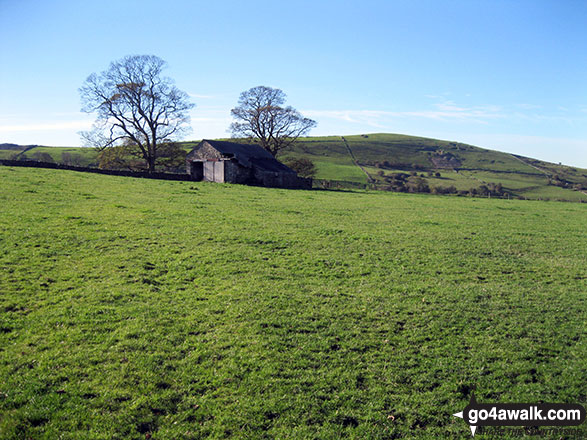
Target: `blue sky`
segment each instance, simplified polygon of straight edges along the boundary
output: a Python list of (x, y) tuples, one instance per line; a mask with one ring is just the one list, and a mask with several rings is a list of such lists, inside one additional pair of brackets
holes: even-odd
[(280, 88), (288, 95), (288, 103), (319, 123), (311, 135), (338, 135), (383, 132), (409, 134), (465, 142), (479, 146), (587, 168), (587, 2), (568, 0), (523, 0), (285, 1), (130, 1), (0, 0), (0, 142), (72, 146), (81, 145), (77, 131), (89, 128), (94, 117), (81, 113), (78, 89), (90, 73), (105, 70), (110, 62), (131, 54), (154, 54), (169, 62), (166, 74), (174, 79), (178, 87), (190, 94), (196, 106), (192, 112), (192, 133), (187, 139), (226, 137), (232, 108), (241, 92), (260, 84)]

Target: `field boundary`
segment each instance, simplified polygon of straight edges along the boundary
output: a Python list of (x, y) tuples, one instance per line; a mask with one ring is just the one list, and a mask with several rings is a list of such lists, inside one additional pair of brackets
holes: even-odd
[(129, 177), (182, 181), (193, 181), (190, 175), (177, 173), (160, 173), (162, 172), (150, 173), (137, 171), (117, 170), (109, 170), (97, 168), (75, 166), (56, 163), (37, 161), (24, 161), (1, 159), (0, 161), (0, 165), (6, 166), (23, 167), (36, 168), (53, 169), (92, 173), (110, 175)]
[(346, 137), (341, 136), (341, 138), (347, 149), (351, 158), (352, 159), (354, 164), (362, 170), (365, 174), (367, 178), (368, 183), (375, 183), (375, 181), (365, 169), (359, 164), (354, 155), (350, 146), (345, 138)]
[(551, 175), (551, 174), (540, 168), (536, 166), (526, 162), (525, 160), (518, 156), (513, 154), (510, 155), (513, 157), (524, 164), (530, 167), (535, 169), (541, 173), (545, 175), (549, 178), (553, 177)]
[(38, 147), (38, 145), (30, 145), (26, 147), (18, 153), (17, 152), (16, 158), (18, 161), (18, 158), (24, 155), (24, 153), (28, 152), (33, 149)]

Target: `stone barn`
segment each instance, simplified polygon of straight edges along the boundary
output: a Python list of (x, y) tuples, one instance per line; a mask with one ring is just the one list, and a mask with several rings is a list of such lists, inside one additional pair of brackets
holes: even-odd
[(224, 141), (202, 140), (193, 150), (187, 154), (186, 161), (187, 173), (191, 175), (194, 180), (215, 182), (244, 184), (283, 188), (311, 188), (312, 180), (298, 177), (296, 172), (275, 159), (272, 155), (260, 146), (255, 144), (242, 144)]

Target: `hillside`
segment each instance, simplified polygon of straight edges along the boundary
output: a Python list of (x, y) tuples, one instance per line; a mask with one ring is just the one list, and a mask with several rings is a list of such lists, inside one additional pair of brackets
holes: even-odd
[(303, 138), (295, 148), (284, 153), (282, 157), (305, 157), (315, 161), (319, 171), (317, 178), (366, 184), (372, 181), (375, 188), (394, 190), (398, 174), (410, 175), (415, 173), (432, 190), (453, 187), (458, 191), (467, 192), (472, 188), (501, 184), (503, 188), (502, 196), (517, 198), (581, 201), (587, 201), (587, 170), (549, 163), (497, 151), (489, 150), (461, 143), (395, 134), (370, 134), (356, 136)]
[[(373, 189), (408, 192), (456, 193), (511, 198), (575, 201), (587, 202), (587, 170), (549, 163), (533, 159), (455, 142), (396, 134), (370, 134), (353, 136), (305, 137), (292, 149), (285, 151), (278, 157), (282, 160), (293, 157), (305, 157), (313, 160), (318, 169), (316, 185), (328, 187), (368, 187)], [(0, 159), (15, 157), (21, 159), (48, 160), (83, 166), (97, 166), (97, 154), (95, 150), (84, 148), (67, 148), (36, 146), (21, 147), (5, 143), (6, 148), (0, 147)], [(196, 141), (181, 143), (186, 152), (195, 145)]]
[(298, 191), (196, 182), (175, 182), (126, 178), (58, 170), (0, 167), (0, 377), (0, 436), (4, 439), (42, 438), (127, 439), (277, 438), (302, 439), (464, 438), (471, 435), (467, 425), (451, 415), (465, 408), (473, 389), (480, 402), (577, 402), (585, 393), (585, 248), (585, 205), (357, 191)]
[(32, 160), (62, 163), (69, 165), (82, 166), (97, 166), (97, 154), (96, 150), (92, 148), (70, 147), (63, 147), (32, 145), (0, 144), (0, 159), (23, 160)]

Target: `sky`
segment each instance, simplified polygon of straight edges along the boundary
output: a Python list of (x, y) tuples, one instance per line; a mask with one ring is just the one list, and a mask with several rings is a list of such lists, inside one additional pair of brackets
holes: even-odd
[(587, 2), (581, 0), (356, 0), (269, 1), (129, 0), (0, 0), (0, 142), (65, 146), (82, 146), (78, 131), (89, 129), (96, 116), (82, 113), (78, 90), (90, 73), (105, 71), (111, 62), (128, 55), (153, 54), (169, 63), (164, 75), (173, 78), (178, 88), (188, 93), (196, 107), (191, 112), (192, 133), (183, 140), (229, 137), (230, 109), (236, 106), (240, 93), (261, 84), (285, 91), (288, 104), (319, 123), (310, 136), (374, 133), (399, 133), (461, 142), (587, 169)]

